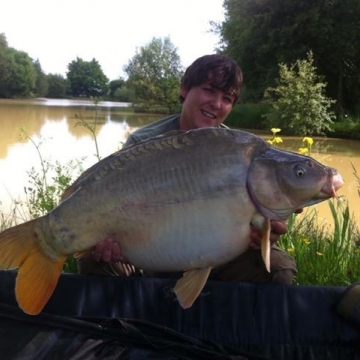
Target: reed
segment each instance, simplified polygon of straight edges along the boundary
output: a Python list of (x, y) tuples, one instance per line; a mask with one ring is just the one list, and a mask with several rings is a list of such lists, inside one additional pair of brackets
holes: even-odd
[(346, 201), (328, 200), (328, 204), (330, 208), (332, 216), (332, 224), (330, 232), (328, 225), (319, 225), (316, 208), (310, 208), (298, 215), (293, 215), (288, 224), (288, 232), (283, 236), (279, 242), (279, 246), (288, 252), (295, 259), (298, 269), (298, 273), (295, 278), (295, 283), (301, 285), (319, 285), (346, 286), (360, 280), (360, 234), (359, 229), (355, 221), (350, 215), (350, 210)]

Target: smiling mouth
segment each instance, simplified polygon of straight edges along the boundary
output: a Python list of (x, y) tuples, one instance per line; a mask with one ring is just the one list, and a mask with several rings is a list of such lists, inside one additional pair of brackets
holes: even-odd
[(216, 116), (206, 111), (201, 110), (202, 114), (211, 119), (216, 119)]

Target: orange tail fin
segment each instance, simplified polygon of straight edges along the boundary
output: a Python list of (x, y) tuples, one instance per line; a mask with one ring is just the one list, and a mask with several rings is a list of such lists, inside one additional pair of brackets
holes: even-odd
[(16, 283), (16, 298), (20, 308), (26, 313), (31, 315), (35, 315), (41, 312), (52, 294), (55, 288), (62, 270), (66, 258), (64, 257), (54, 260), (48, 257), (42, 250), (38, 241), (34, 230), (34, 226), (38, 220), (33, 220), (23, 224), (10, 228), (0, 234), (0, 269), (12, 269), (19, 268)]

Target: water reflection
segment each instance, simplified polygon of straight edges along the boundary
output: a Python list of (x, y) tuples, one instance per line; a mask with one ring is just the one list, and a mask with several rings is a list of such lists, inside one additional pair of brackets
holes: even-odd
[(104, 108), (119, 108), (130, 107), (131, 104), (123, 102), (118, 102), (100, 101), (96, 105), (94, 101), (88, 100), (80, 100), (60, 99), (56, 99), (38, 98), (36, 99), (0, 99), (0, 105), (23, 106), (62, 107), (88, 107), (93, 108), (97, 106)]
[[(29, 141), (23, 141), (20, 137), (20, 128), (25, 129), (26, 133), (37, 145), (41, 144), (39, 149), (44, 159), (65, 164), (74, 159), (82, 160), (84, 169), (97, 162), (95, 145), (91, 133), (82, 126), (75, 126), (80, 121), (76, 116), (83, 118), (91, 125), (95, 125), (95, 105), (87, 101), (80, 101), (72, 102), (60, 100), (47, 101), (39, 100), (32, 101), (26, 100), (0, 100), (0, 123), (2, 127), (0, 134), (0, 200), (3, 206), (11, 206), (13, 199), (24, 198), (24, 188), (28, 183), (28, 177), (27, 172), (33, 167), (40, 171), (40, 160), (35, 146)], [(158, 118), (158, 115), (141, 116), (137, 114), (127, 112), (120, 108), (124, 104), (115, 105), (102, 102), (97, 109), (97, 124), (95, 132), (101, 157), (104, 157), (121, 148), (129, 133), (145, 123), (153, 121)], [(50, 102), (54, 106), (47, 106)]]
[[(95, 109), (94, 104), (88, 101), (48, 100), (0, 100), (0, 121), (2, 128), (0, 135), (0, 201), (7, 206), (15, 199), (24, 197), (23, 187), (27, 185), (28, 177), (27, 173), (33, 166), (40, 171), (40, 162), (35, 146), (30, 142), (20, 140), (20, 128), (24, 128), (37, 145), (41, 141), (40, 151), (45, 160), (58, 161), (63, 165), (74, 159), (83, 159), (83, 167), (86, 168), (97, 162), (95, 145), (90, 132), (81, 126), (76, 126), (79, 120), (76, 115), (82, 117), (91, 125), (95, 125)], [(324, 164), (337, 168), (347, 183), (338, 193), (344, 195), (349, 199), (351, 209), (355, 214), (360, 224), (360, 214), (355, 210), (359, 208), (360, 202), (357, 192), (358, 185), (353, 172), (352, 163), (360, 175), (360, 141), (316, 138), (311, 155)], [(141, 115), (132, 113), (123, 109), (124, 104), (120, 103), (116, 104), (100, 103), (98, 108), (96, 134), (100, 155), (104, 157), (121, 148), (129, 133), (140, 127), (161, 117), (157, 115)], [(301, 138), (291, 137), (283, 137), (284, 141), (280, 148), (297, 152), (302, 145)], [(316, 206), (325, 222), (332, 219), (328, 204), (323, 203)], [(270, 139), (272, 134), (260, 134), (265, 138)]]

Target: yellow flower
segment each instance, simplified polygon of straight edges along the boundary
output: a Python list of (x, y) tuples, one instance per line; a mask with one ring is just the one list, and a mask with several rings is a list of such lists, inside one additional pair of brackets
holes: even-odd
[(306, 148), (299, 148), (298, 150), (300, 154), (305, 155), (308, 153), (308, 149)]
[(274, 135), (282, 130), (278, 128), (272, 128), (271, 131), (273, 134)]
[(280, 137), (274, 137), (273, 139), (273, 143), (278, 144), (283, 142), (282, 138)]
[(315, 253), (319, 256), (323, 256), (324, 255), (320, 252), (317, 252)]
[(308, 144), (309, 145), (313, 145), (313, 139), (310, 137), (304, 137), (302, 141)]
[(266, 140), (268, 144), (269, 143), (271, 145), (273, 145), (273, 140)]
[(303, 240), (306, 245), (309, 245), (310, 243), (311, 242), (307, 239), (305, 239)]
[(291, 247), (286, 250), (291, 253), (292, 253), (296, 250), (292, 247)]

